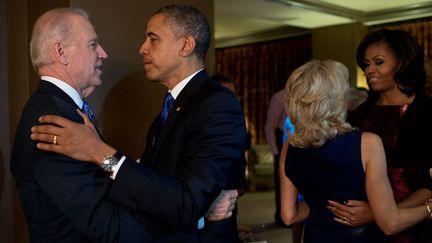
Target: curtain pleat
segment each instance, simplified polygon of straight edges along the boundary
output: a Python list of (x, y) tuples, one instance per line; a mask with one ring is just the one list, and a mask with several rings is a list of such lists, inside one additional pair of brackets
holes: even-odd
[(236, 80), (237, 92), (245, 113), (251, 138), (251, 144), (260, 144), (265, 143), (264, 127), (266, 118), (268, 104), (273, 94), (284, 87), (287, 80), (292, 71), (307, 61), (311, 59), (312, 52), (311, 35), (305, 35), (286, 39), (261, 43), (226, 48), (216, 49), (216, 72), (228, 75)]

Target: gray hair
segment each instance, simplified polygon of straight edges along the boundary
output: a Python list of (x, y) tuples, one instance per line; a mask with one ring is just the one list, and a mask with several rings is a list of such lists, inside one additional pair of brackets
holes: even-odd
[(62, 42), (65, 46), (69, 46), (72, 36), (70, 32), (72, 28), (71, 16), (78, 15), (88, 19), (89, 15), (84, 10), (75, 8), (56, 8), (58, 9), (53, 9), (46, 12), (37, 19), (33, 28), (30, 44), (30, 55), (33, 66), (36, 71), (42, 66), (49, 64), (53, 62), (50, 55), (50, 47), (53, 42), (56, 41)]

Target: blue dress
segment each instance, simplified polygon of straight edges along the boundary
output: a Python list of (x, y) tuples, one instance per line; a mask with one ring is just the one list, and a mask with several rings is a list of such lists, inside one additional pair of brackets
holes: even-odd
[(323, 243), (328, 242), (336, 243), (341, 242), (348, 242), (352, 243), (357, 242), (384, 242), (383, 237), (378, 228), (375, 224), (354, 227), (338, 223), (332, 218), (336, 217), (327, 209), (327, 200), (332, 200), (342, 203), (348, 200), (358, 200), (367, 201), (365, 186), (365, 175), (361, 159), (361, 132), (357, 131), (353, 131), (348, 133), (336, 136), (333, 140), (329, 141), (319, 148), (297, 148), (289, 145), (286, 157), (285, 168), (285, 173), (303, 196), (310, 209), (310, 215), (305, 222), (304, 243), (317, 242)]

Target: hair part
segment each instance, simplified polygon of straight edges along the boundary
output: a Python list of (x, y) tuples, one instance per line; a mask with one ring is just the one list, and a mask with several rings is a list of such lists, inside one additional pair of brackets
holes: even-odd
[(354, 130), (346, 121), (346, 103), (345, 94), (349, 87), (348, 78), (348, 70), (342, 63), (331, 60), (312, 60), (297, 68), (290, 76), (285, 87), (285, 97), (287, 113), (295, 128), (294, 133), (289, 136), (289, 143), (296, 147), (302, 148), (313, 147), (320, 147), (329, 140), (333, 139), (337, 135)]
[(191, 6), (185, 5), (166, 5), (157, 10), (153, 15), (162, 14), (166, 15), (164, 21), (170, 25), (175, 35), (179, 38), (183, 36), (190, 36), (194, 38), (196, 43), (194, 50), (194, 54), (204, 62), (205, 60), (206, 54), (209, 48), (211, 40), (211, 36), (210, 27), (206, 18), (197, 8)]
[(42, 66), (53, 63), (50, 53), (51, 45), (55, 42), (61, 42), (64, 46), (68, 46), (72, 39), (72, 25), (71, 16), (81, 16), (88, 19), (89, 15), (84, 10), (76, 8), (56, 8), (58, 9), (53, 9), (46, 12), (37, 19), (33, 28), (30, 44), (30, 55), (33, 66), (36, 71)]
[(366, 49), (372, 44), (381, 42), (386, 43), (393, 52), (400, 63), (400, 67), (394, 75), (394, 79), (397, 84), (400, 91), (410, 97), (411, 96), (416, 93), (420, 93), (424, 92), (425, 88), (426, 75), (424, 67), (424, 52), (422, 48), (410, 33), (399, 29), (389, 30), (384, 28), (370, 32), (364, 37), (357, 48), (356, 59), (358, 65), (364, 72), (366, 67), (364, 60)]

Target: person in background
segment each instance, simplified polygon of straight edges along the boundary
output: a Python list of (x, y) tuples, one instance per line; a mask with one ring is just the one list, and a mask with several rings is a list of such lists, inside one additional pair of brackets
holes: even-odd
[(275, 223), (280, 226), (285, 226), (280, 216), (280, 181), (278, 172), (279, 168), (278, 169), (279, 154), (282, 147), (283, 142), (284, 127), (286, 118), (286, 114), (284, 102), (284, 90), (279, 90), (271, 97), (267, 112), (267, 115), (265, 125), (265, 135), (267, 143), (273, 155), (274, 159), (274, 174), (275, 196)]
[(360, 105), (367, 99), (368, 95), (368, 90), (364, 88), (357, 87), (349, 87), (349, 88), (346, 95), (347, 105), (347, 119), (349, 120), (351, 115), (358, 107)]
[[(274, 158), (274, 174), (275, 196), (275, 221), (277, 225), (285, 227), (286, 226), (281, 217), (280, 179), (279, 172), (279, 154), (283, 144), (289, 135), (288, 135), (294, 129), (290, 120), (286, 114), (284, 93), (283, 89), (275, 93), (272, 97), (268, 108), (265, 126), (265, 132), (266, 140), (270, 148)], [(303, 227), (302, 223), (298, 223), (290, 225), (292, 229), (293, 243), (300, 243), (302, 238), (303, 231)], [(302, 199), (300, 194), (297, 199), (301, 201)]]
[[(401, 208), (396, 205), (387, 175), (384, 149), (380, 138), (376, 134), (356, 130), (345, 120), (347, 112), (345, 94), (348, 89), (348, 69), (341, 63), (331, 60), (311, 60), (294, 71), (288, 79), (285, 89), (287, 112), (296, 130), (289, 137), (282, 150), (280, 164), (282, 218), (287, 225), (305, 220), (304, 243), (375, 242), (384, 242), (382, 236), (373, 223), (362, 226), (353, 225), (352, 221), (346, 217), (340, 222), (334, 220), (334, 216), (327, 207), (328, 200), (343, 202), (349, 199), (368, 200), (378, 225), (387, 234), (393, 234), (432, 216), (428, 211), (432, 206), (432, 202), (412, 207)], [(296, 199), (298, 192), (302, 194), (305, 200), (299, 204)]]
[[(185, 5), (167, 5), (157, 10), (149, 20), (146, 30), (146, 38), (140, 49), (147, 78), (153, 81), (158, 81), (168, 88), (162, 111), (154, 120), (147, 134), (146, 147), (139, 163), (123, 155), (98, 137), (88, 120), (84, 125), (75, 123), (57, 116), (43, 116), (40, 122), (53, 124), (58, 126), (34, 126), (32, 138), (46, 143), (38, 143), (38, 148), (63, 154), (102, 166), (113, 180), (110, 190), (111, 198), (121, 204), (136, 212), (137, 221), (144, 225), (154, 241), (171, 242), (239, 242), (236, 217), (231, 217), (218, 221), (205, 221), (203, 229), (199, 230), (201, 219), (214, 201), (218, 202), (218, 196), (224, 188), (236, 192), (242, 185), (246, 133), (244, 117), (240, 104), (235, 95), (212, 80), (204, 69), (204, 62), (211, 38), (209, 25), (204, 15), (194, 7)], [(54, 135), (57, 139), (57, 144), (51, 143)]]
[(367, 99), (368, 95), (368, 91), (363, 89), (364, 88), (349, 87), (348, 91), (347, 92), (347, 108), (348, 112), (350, 112), (356, 110), (360, 104), (362, 104)]
[[(356, 58), (358, 66), (364, 71), (370, 90), (369, 97), (349, 118), (352, 125), (358, 127), (363, 131), (376, 133), (383, 142), (387, 160), (387, 170), (395, 200), (401, 208), (423, 204), (431, 195), (431, 182), (427, 171), (432, 165), (431, 143), (432, 131), (432, 99), (425, 94), (425, 85), (426, 77), (423, 56), (423, 49), (407, 31), (380, 29), (367, 34), (360, 43), (357, 50)], [(356, 200), (352, 199), (345, 204), (331, 200), (329, 208), (334, 212), (339, 223), (348, 217), (354, 225), (361, 225), (369, 223), (374, 220), (369, 204), (363, 200)], [(400, 233), (390, 237), (391, 242), (432, 242), (431, 235), (431, 222), (424, 221)]]
[[(291, 225), (292, 235), (292, 242), (295, 243), (302, 243), (303, 234), (303, 230), (304, 226), (302, 222), (298, 222)], [(289, 134), (293, 133), (295, 129), (291, 121), (288, 116), (287, 116), (285, 120), (284, 127), (283, 139), (283, 143), (284, 143), (288, 140)], [(297, 203), (299, 204), (304, 200), (303, 196), (299, 193), (297, 195)], [(279, 163), (279, 161), (276, 162)], [(279, 175), (279, 170), (278, 173)]]
[(235, 94), (236, 94), (236, 87), (234, 79), (227, 75), (219, 73), (215, 73), (211, 78), (216, 81), (220, 84), (225, 87), (229, 90)]
[[(230, 76), (225, 74), (219, 73), (217, 73), (212, 76), (211, 75), (211, 79), (217, 82), (221, 85), (229, 90), (238, 97), (239, 101), (240, 99), (236, 91), (236, 83), (234, 79)], [(247, 133), (245, 151), (245, 159), (246, 161), (244, 170), (246, 170), (247, 163), (248, 157), (248, 150), (250, 149), (251, 145), (251, 135), (248, 129), (248, 120), (246, 116), (245, 118)], [(244, 183), (243, 187), (238, 189), (239, 193), (239, 197), (245, 193), (246, 185), (246, 175), (245, 173)]]

